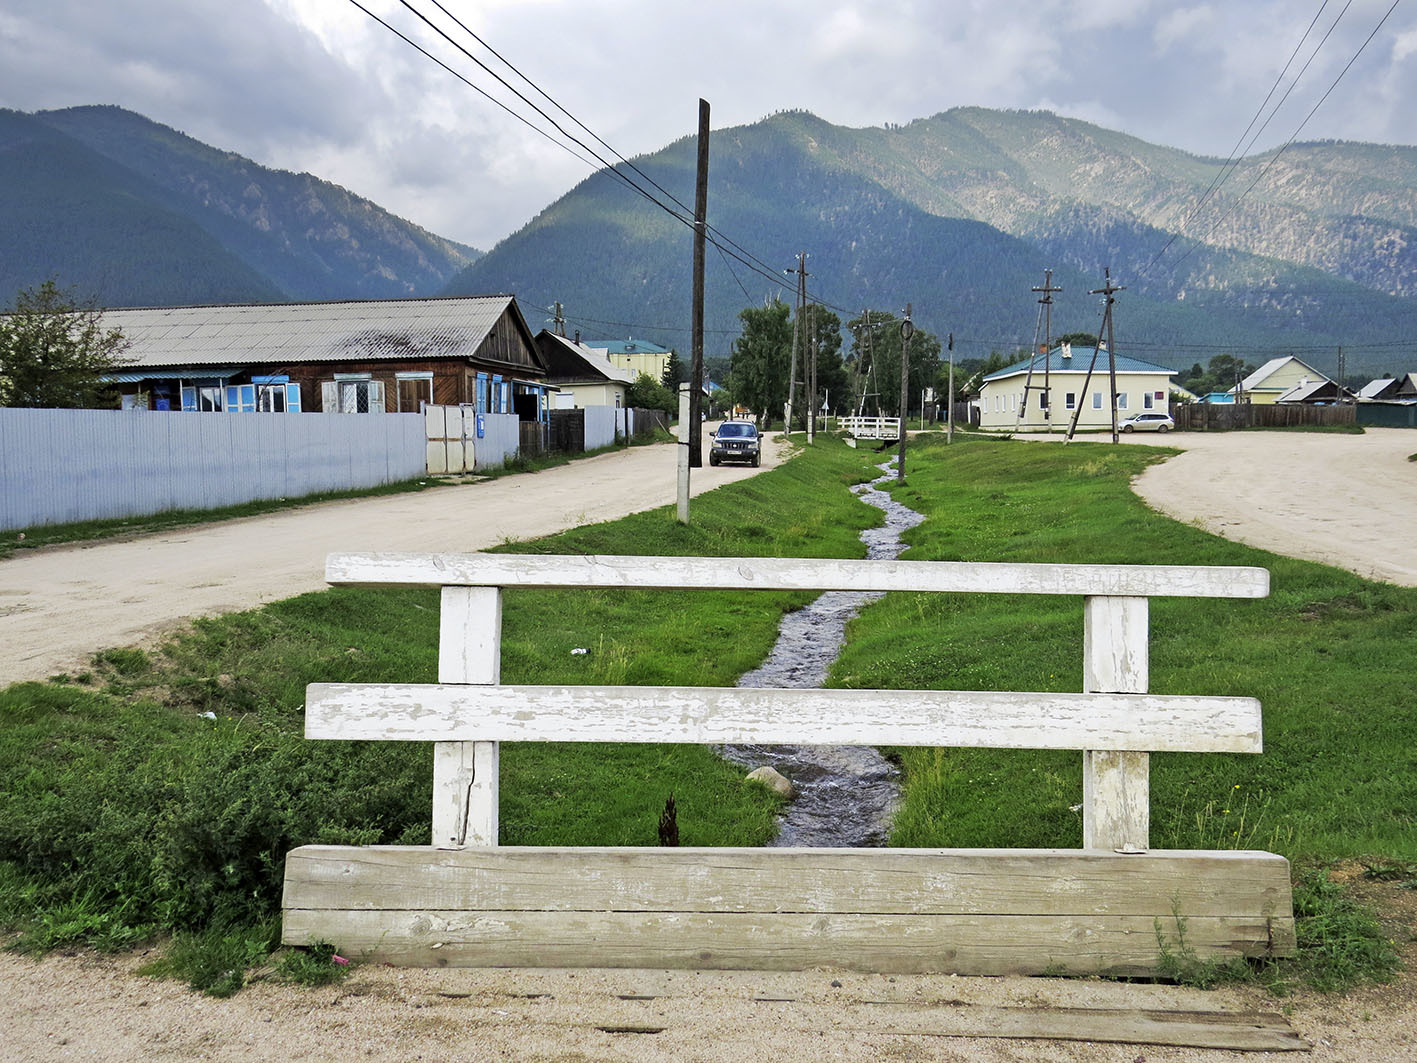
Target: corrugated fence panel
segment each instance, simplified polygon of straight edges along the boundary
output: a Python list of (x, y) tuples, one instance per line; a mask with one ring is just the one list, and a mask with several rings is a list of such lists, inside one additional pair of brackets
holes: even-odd
[(585, 410), (585, 449), (590, 450), (609, 446), (615, 443), (617, 417), (617, 408), (608, 406), (587, 406)]
[(500, 467), (518, 455), (520, 444), (520, 421), (516, 414), (489, 414), (482, 415), (483, 427), (483, 436), (475, 440), (475, 465), (478, 470)]
[(425, 472), (425, 441), (422, 418), (416, 414), (377, 417), (300, 414), (139, 413), (116, 411), (0, 409), (0, 529), (149, 514), (174, 509), (205, 509), (269, 498), (292, 498), (328, 491), (365, 488), (415, 478)]

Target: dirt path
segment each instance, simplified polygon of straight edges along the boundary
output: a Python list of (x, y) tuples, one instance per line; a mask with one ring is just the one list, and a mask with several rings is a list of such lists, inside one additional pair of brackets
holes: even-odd
[[(1417, 463), (1406, 460), (1417, 451), (1417, 431), (1370, 428), (1360, 435), (1292, 432), (1171, 433), (1164, 436), (1125, 434), (1124, 443), (1172, 447), (1185, 452), (1150, 468), (1133, 482), (1133, 489), (1152, 507), (1171, 517), (1228, 538), (1277, 553), (1343, 567), (1364, 577), (1417, 587)], [(1050, 441), (1046, 436), (1022, 436), (1032, 441)]]
[[(471, 551), (605, 521), (675, 502), (676, 444), (663, 444), (604, 454), (537, 473), (386, 498), (344, 501), (125, 541), (108, 541), (16, 555), (0, 562), (0, 686), (84, 667), (94, 652), (105, 647), (151, 644), (184, 619), (241, 610), (326, 587), (323, 576), (325, 555), (337, 551)], [(690, 482), (695, 495), (774, 467), (783, 459), (784, 445), (768, 439), (761, 470), (737, 464), (694, 470)]]

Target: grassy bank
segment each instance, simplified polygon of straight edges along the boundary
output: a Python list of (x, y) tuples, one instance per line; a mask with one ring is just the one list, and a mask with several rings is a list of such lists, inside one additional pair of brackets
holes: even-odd
[[(156, 655), (121, 649), (99, 654), (92, 670), (65, 683), (18, 684), (0, 694), (0, 922), (20, 930), (22, 943), (41, 949), (76, 940), (116, 948), (156, 933), (177, 932), (206, 943), (195, 952), (216, 975), (269, 945), (278, 909), (284, 852), (308, 842), (428, 843), (432, 760), (424, 744), (308, 742), (301, 735), (304, 686), (310, 682), (434, 681), (436, 673), (437, 590), (336, 588), (237, 615), (200, 621)], [(507, 591), (502, 672), (505, 682), (730, 684), (767, 654), (782, 612), (806, 602), (801, 594), (573, 591)], [(502, 842), (509, 844), (657, 844), (657, 820), (669, 794), (675, 795), (681, 843), (688, 845), (760, 844), (772, 835), (776, 799), (702, 746), (516, 745), (505, 748), (502, 763)], [(695, 499), (692, 526), (679, 526), (667, 508), (513, 547), (521, 551), (717, 555), (862, 556), (858, 532), (880, 518), (846, 489), (870, 474), (863, 454), (832, 444), (813, 456)]]
[[(1261, 600), (1157, 598), (1151, 605), (1151, 690), (1161, 693), (1255, 696), (1264, 704), (1265, 751), (1260, 755), (1164, 754), (1152, 757), (1152, 838), (1161, 847), (1269, 848), (1299, 861), (1378, 858), (1417, 861), (1417, 748), (1410, 739), (1417, 706), (1417, 659), (1408, 650), (1417, 634), (1417, 591), (1375, 583), (1330, 567), (1284, 558), (1213, 536), (1150, 511), (1129, 489), (1130, 479), (1165, 453), (1149, 448), (969, 440), (962, 444), (924, 443), (915, 449), (908, 485), (895, 494), (929, 519), (909, 534), (907, 559), (1262, 566), (1271, 570), (1272, 594)], [(853, 626), (833, 680), (846, 686), (1081, 691), (1082, 605), (1080, 597), (893, 595), (870, 607)], [(907, 786), (893, 841), (903, 845), (994, 846), (1078, 846), (1081, 839), (1081, 767), (1077, 755), (1025, 751), (917, 750), (904, 752)]]

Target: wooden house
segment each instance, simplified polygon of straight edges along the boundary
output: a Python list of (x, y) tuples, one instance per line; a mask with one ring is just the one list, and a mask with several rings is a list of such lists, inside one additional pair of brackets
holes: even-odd
[(1329, 378), (1294, 356), (1285, 356), (1269, 360), (1242, 380), (1239, 386), (1240, 400), (1258, 405), (1275, 404), (1287, 395), (1316, 382), (1328, 382)]
[(472, 297), (106, 310), (102, 327), (119, 329), (130, 343), (123, 368), (109, 377), (123, 396), (123, 407), (166, 411), (367, 413), (418, 412), (424, 404), (475, 406), (479, 413), (516, 413), (523, 422), (547, 423), (549, 407), (546, 365), (513, 295)]
[(621, 408), (625, 406), (627, 389), (637, 379), (634, 373), (611, 363), (605, 355), (576, 339), (569, 339), (548, 330), (542, 330), (536, 337), (537, 347), (547, 367), (548, 382), (558, 389), (555, 399), (555, 407), (568, 409), (595, 406)]

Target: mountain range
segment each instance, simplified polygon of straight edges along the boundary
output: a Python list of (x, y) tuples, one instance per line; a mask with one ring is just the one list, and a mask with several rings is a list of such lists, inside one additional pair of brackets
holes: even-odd
[[(963, 357), (1029, 347), (1039, 326), (1036, 288), (1053, 269), (1052, 335), (1098, 328), (1104, 269), (1121, 285), (1114, 319), (1119, 350), (1181, 369), (1225, 351), (1252, 362), (1291, 352), (1330, 372), (1342, 345), (1350, 373), (1417, 368), (1410, 337), (1417, 333), (1417, 148), (1342, 142), (1297, 144), (1237, 161), (1197, 156), (1053, 113), (958, 108), (904, 125), (856, 130), (796, 110), (711, 134), (708, 220), (715, 233), (708, 260), (706, 349), (709, 356), (727, 356), (743, 307), (791, 294), (797, 251), (808, 252), (809, 290), (846, 320), (868, 307), (898, 313), (909, 302), (920, 327), (953, 335)], [(644, 338), (687, 350), (692, 236), (682, 217), (693, 200), (695, 142), (691, 137), (587, 178), (485, 254), (424, 231), (343, 189), (308, 175), (272, 170), (116, 107), (85, 107), (31, 114), (0, 110), (0, 294), (55, 276), (112, 306), (514, 292), (534, 327), (560, 301), (570, 323), (591, 338)], [(622, 175), (650, 188), (668, 211), (626, 188)]]
[[(967, 356), (1029, 347), (1038, 327), (1036, 295), (1047, 267), (1063, 291), (1052, 308), (1052, 333), (1098, 330), (1104, 269), (1128, 289), (1119, 296), (1114, 318), (1118, 348), (1180, 369), (1224, 350), (1253, 362), (1291, 352), (1330, 372), (1343, 345), (1349, 370), (1360, 374), (1417, 360), (1411, 341), (1417, 316), (1417, 148), (1334, 142), (1303, 144), (1241, 160), (1216, 194), (1205, 196), (1226, 160), (1199, 157), (1056, 114), (961, 108), (898, 127), (854, 129), (834, 125), (805, 112), (786, 112), (710, 136), (709, 225), (751, 248), (775, 247), (761, 274), (715, 249), (709, 251), (707, 350), (723, 354), (740, 308), (782, 289), (769, 273), (793, 267), (795, 251), (808, 251), (809, 289), (846, 318), (867, 307), (896, 311), (911, 301), (917, 323), (938, 333), (951, 332)], [(685, 347), (691, 239), (686, 225), (626, 190), (604, 170), (562, 197), (454, 279), (449, 291), (515, 290), (524, 304), (564, 303), (571, 322), (584, 315), (589, 330), (616, 328), (599, 321), (633, 323), (642, 337)], [(692, 203), (695, 143), (686, 139), (632, 163), (683, 203)]]
[(309, 175), (271, 169), (238, 155), (216, 149), (134, 113), (112, 106), (89, 106), (30, 114), (0, 109), (0, 291), (8, 304), (11, 293), (51, 277), (104, 305), (117, 306), (383, 298), (437, 294), (457, 271), (475, 260), (479, 251), (433, 234), (336, 185)]

